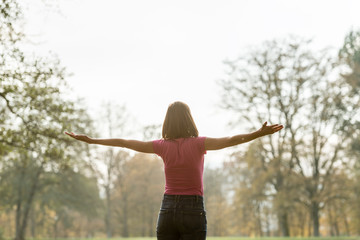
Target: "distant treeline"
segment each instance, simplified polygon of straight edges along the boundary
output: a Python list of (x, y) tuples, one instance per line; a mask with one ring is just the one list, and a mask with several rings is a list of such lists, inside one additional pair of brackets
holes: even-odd
[[(284, 129), (278, 133), (256, 140), (242, 148), (233, 148), (233, 153), (224, 160), (223, 166), (215, 169), (206, 169), (204, 174), (205, 192), (209, 236), (351, 236), (360, 235), (360, 113), (360, 31), (350, 31), (344, 38), (344, 43), (341, 49), (314, 50), (311, 41), (297, 37), (269, 41), (253, 48), (235, 60), (226, 61), (227, 73), (217, 87), (223, 92), (221, 105), (224, 111), (232, 111), (234, 118), (230, 122), (240, 130), (253, 131), (265, 121), (284, 124)], [(124, 135), (128, 121), (125, 107), (104, 106), (102, 125), (90, 117), (80, 101), (72, 101), (67, 97), (66, 72), (56, 57), (51, 56), (47, 58), (25, 54), (20, 45), (27, 39), (21, 30), (22, 9), (16, 0), (0, 0), (0, 238), (13, 238), (20, 240), (30, 237), (36, 238), (155, 236), (155, 228), (164, 186), (163, 164), (157, 156), (140, 154), (113, 148), (99, 148), (74, 141), (62, 133), (67, 130), (97, 136), (99, 128), (109, 136)], [(160, 125), (144, 127), (144, 140), (159, 138)]]

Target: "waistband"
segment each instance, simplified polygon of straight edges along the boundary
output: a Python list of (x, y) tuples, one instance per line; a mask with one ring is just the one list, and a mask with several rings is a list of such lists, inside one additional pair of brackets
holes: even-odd
[(203, 201), (203, 196), (197, 195), (174, 195), (164, 194), (164, 195), (163, 199), (166, 200), (190, 200)]
[(205, 209), (204, 204), (203, 197), (199, 195), (172, 195), (164, 194), (164, 196), (161, 205), (161, 209), (163, 210), (176, 209), (184, 211), (203, 210)]

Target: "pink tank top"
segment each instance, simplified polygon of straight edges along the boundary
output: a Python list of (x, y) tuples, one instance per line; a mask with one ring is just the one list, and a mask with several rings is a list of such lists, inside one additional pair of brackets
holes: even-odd
[(165, 177), (166, 182), (165, 187), (165, 194), (176, 195), (198, 195), (203, 196), (203, 178), (204, 158), (204, 154), (206, 154), (204, 142), (206, 137), (191, 137), (189, 138), (183, 138), (172, 140), (157, 140), (153, 141), (153, 146), (154, 152), (162, 158), (164, 163)]

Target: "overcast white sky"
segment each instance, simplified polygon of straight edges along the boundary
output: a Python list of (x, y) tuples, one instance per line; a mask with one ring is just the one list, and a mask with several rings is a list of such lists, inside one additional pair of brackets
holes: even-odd
[[(206, 136), (220, 136), (247, 131), (242, 125), (235, 129), (227, 129), (226, 125), (232, 115), (219, 110), (220, 89), (216, 82), (220, 79), (226, 77), (223, 60), (236, 58), (249, 46), (256, 46), (267, 40), (286, 37), (291, 34), (315, 39), (315, 46), (321, 48), (331, 46), (337, 48), (341, 46), (345, 35), (351, 28), (358, 29), (360, 25), (360, 1), (353, 0), (190, 0), (173, 1), (169, 0), (101, 0), (58, 0), (57, 4), (61, 14), (55, 12), (56, 7), (46, 8), (41, 0), (23, 0), (29, 8), (26, 15), (27, 23), (26, 30), (32, 40), (39, 43), (33, 46), (33, 50), (39, 54), (51, 51), (57, 54), (66, 68), (74, 75), (68, 79), (76, 96), (85, 98), (91, 112), (96, 112), (103, 101), (114, 101), (120, 104), (125, 104), (140, 125), (157, 124), (162, 123), (168, 104), (177, 100), (185, 101), (190, 106), (201, 135)], [(222, 155), (210, 153), (207, 157), (217, 162), (221, 161)]]

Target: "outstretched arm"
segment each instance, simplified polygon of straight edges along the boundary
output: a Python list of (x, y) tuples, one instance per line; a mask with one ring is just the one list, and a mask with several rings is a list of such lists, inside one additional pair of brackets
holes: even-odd
[(154, 153), (152, 141), (150, 141), (144, 142), (146, 141), (130, 140), (117, 138), (109, 139), (97, 139), (91, 138), (85, 135), (78, 135), (73, 133), (66, 132), (64, 133), (75, 139), (81, 141), (85, 142), (89, 144), (97, 144), (101, 145), (110, 146), (121, 147), (131, 149), (139, 152), (148, 153)]
[(205, 150), (217, 150), (229, 147), (248, 142), (260, 137), (267, 135), (272, 134), (281, 130), (284, 126), (277, 124), (267, 126), (267, 122), (265, 122), (260, 129), (254, 132), (248, 134), (244, 134), (236, 135), (231, 137), (215, 138), (206, 138), (205, 141)]

